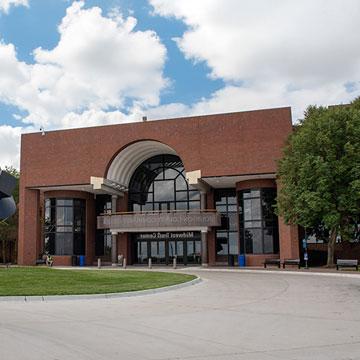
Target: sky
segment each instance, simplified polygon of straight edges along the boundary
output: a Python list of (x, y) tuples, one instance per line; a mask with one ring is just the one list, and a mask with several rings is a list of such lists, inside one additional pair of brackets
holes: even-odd
[(150, 119), (156, 119), (290, 106), (294, 123), (302, 117), (308, 105), (329, 105), (348, 102), (360, 95), (360, 0), (354, 0), (127, 0), (0, 0), (0, 166), (10, 165), (19, 168), (20, 134), (29, 132), (100, 125), (139, 121), (145, 115)]

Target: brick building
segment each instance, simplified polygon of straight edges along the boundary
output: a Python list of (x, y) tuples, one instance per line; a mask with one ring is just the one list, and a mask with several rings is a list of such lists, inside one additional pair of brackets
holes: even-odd
[(286, 225), (272, 211), (277, 189), (276, 162), (281, 156), (283, 146), (292, 129), (290, 108), (273, 109), (133, 123), (40, 133), (24, 134), (21, 141), (20, 209), (18, 259), (19, 264), (32, 265), (44, 253), (52, 253), (56, 265), (71, 265), (75, 256), (85, 255), (87, 264), (93, 264), (99, 256), (104, 262), (115, 263), (120, 254), (126, 258), (128, 264), (146, 263), (151, 256), (153, 264), (170, 264), (175, 256), (179, 264), (234, 264), (238, 254), (245, 254), (247, 266), (258, 266), (267, 258), (294, 258), (299, 256), (297, 229)]

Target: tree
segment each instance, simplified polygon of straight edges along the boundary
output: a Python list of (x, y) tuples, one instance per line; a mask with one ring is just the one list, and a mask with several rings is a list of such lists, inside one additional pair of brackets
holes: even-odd
[[(6, 220), (0, 222), (0, 232), (1, 250), (2, 248), (1, 254), (2, 262), (5, 263), (7, 258), (6, 253), (7, 253), (7, 249), (11, 243), (16, 247), (17, 236), (18, 230), (18, 209), (15, 214), (10, 218)], [(16, 204), (18, 205), (19, 199), (19, 171), (13, 167), (4, 166), (6, 167), (3, 170), (14, 176), (17, 180), (17, 184), (13, 194), (14, 199)]]
[(339, 235), (345, 240), (355, 234), (355, 228), (360, 222), (360, 98), (356, 98), (351, 104), (328, 107), (322, 107), (310, 106), (305, 113), (305, 117), (290, 136), (284, 150), (284, 155), (278, 164), (278, 174), (281, 184), (277, 200), (277, 213), (284, 217), (285, 222), (289, 224), (297, 224), (304, 227), (313, 228), (321, 226), (329, 232), (327, 266), (333, 266), (336, 240)]

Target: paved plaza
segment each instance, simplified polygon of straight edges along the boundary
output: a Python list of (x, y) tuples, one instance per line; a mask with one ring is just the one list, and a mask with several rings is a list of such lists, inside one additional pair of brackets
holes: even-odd
[(125, 360), (156, 359), (166, 360), (185, 359), (194, 360), (207, 359), (220, 360), (239, 359), (253, 360), (295, 359), (338, 360), (360, 359), (360, 277), (350, 277), (307, 275), (283, 273), (204, 271), (200, 269), (190, 269), (186, 271), (199, 275), (204, 280), (195, 285), (160, 293), (112, 299), (67, 300), (16, 302), (0, 302), (0, 359), (48, 360), (115, 359)]

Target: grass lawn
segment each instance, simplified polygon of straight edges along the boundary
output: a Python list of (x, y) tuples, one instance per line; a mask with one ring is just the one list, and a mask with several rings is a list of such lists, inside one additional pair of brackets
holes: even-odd
[(21, 295), (26, 296), (35, 295), (46, 296), (44, 295), (87, 294), (112, 293), (133, 291), (157, 288), (183, 283), (192, 280), (196, 276), (174, 273), (139, 271), (125, 270), (127, 271), (97, 270), (63, 270), (51, 268), (39, 267), (17, 267), (12, 268), (0, 268), (0, 296), (14, 296)]

